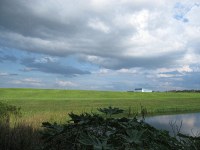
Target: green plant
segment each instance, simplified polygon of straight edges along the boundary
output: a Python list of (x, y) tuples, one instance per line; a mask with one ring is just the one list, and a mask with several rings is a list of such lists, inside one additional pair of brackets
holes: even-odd
[(21, 108), (11, 105), (1, 102), (0, 103), (0, 122), (7, 123), (11, 122), (10, 121), (10, 116), (13, 115), (15, 116), (13, 117), (17, 117), (21, 116)]
[(145, 107), (140, 104), (140, 108), (141, 108), (140, 112), (143, 120), (145, 120), (146, 115), (148, 114), (147, 111), (146, 107)]
[[(85, 113), (78, 115), (72, 113), (68, 115), (71, 117), (71, 121), (65, 124), (49, 123), (50, 122), (43, 123), (44, 130), (42, 134), (45, 143), (43, 148), (46, 150), (103, 150), (154, 150), (191, 150), (199, 146), (200, 141), (198, 138), (192, 139), (188, 136), (178, 135), (183, 139), (180, 141), (173, 137), (171, 137), (167, 131), (159, 130), (153, 127), (148, 124), (143, 120), (140, 121), (136, 118), (124, 118), (126, 117), (118, 118), (105, 118), (97, 114), (91, 114)], [(117, 113), (124, 112), (121, 109), (109, 107), (108, 108), (98, 109), (99, 111), (104, 113), (110, 116)], [(189, 145), (192, 147), (190, 149)], [(190, 140), (187, 139), (190, 138)]]
[(119, 114), (124, 112), (124, 110), (122, 109), (117, 108), (109, 106), (108, 108), (102, 108), (96, 109), (99, 111), (105, 114), (106, 114), (106, 117), (108, 115), (110, 117), (115, 114)]

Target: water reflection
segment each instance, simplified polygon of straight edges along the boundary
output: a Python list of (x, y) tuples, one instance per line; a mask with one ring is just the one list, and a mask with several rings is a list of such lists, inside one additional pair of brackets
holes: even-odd
[(160, 116), (148, 117), (145, 119), (146, 122), (159, 129), (164, 129), (170, 131), (170, 134), (173, 134), (172, 129), (170, 125), (170, 121), (172, 123), (176, 122), (176, 125), (179, 126), (181, 125), (181, 121), (182, 122), (181, 133), (182, 133), (194, 136), (200, 133), (200, 113), (191, 113), (189, 114), (168, 115), (164, 115)]

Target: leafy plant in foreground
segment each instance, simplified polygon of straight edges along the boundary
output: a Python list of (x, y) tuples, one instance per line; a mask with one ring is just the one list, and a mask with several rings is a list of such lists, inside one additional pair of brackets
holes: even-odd
[(108, 108), (102, 108), (96, 109), (99, 111), (105, 114), (106, 114), (106, 117), (108, 115), (110, 117), (115, 114), (119, 114), (124, 112), (124, 110), (122, 109), (117, 108), (109, 106)]
[[(137, 118), (110, 118), (105, 118), (97, 114), (91, 114), (85, 113), (78, 115), (72, 113), (68, 115), (71, 117), (71, 121), (65, 124), (49, 123), (50, 122), (43, 123), (44, 130), (42, 134), (45, 143), (44, 148), (46, 150), (109, 150), (191, 150), (199, 148), (200, 138), (192, 138), (185, 135), (178, 135), (183, 139), (178, 141), (176, 137), (171, 137), (167, 131), (157, 129), (144, 122), (144, 120), (139, 121)], [(109, 107), (108, 108), (98, 109), (99, 111), (104, 113), (110, 116), (124, 111), (122, 109)]]

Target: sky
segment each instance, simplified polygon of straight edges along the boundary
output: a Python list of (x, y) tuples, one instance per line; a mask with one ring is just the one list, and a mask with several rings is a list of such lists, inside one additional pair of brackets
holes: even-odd
[(104, 0), (35, 0), (0, 0), (0, 88), (33, 88), (68, 89), (96, 90), (127, 91), (137, 88), (145, 88), (157, 91), (192, 89), (200, 89), (200, 0)]

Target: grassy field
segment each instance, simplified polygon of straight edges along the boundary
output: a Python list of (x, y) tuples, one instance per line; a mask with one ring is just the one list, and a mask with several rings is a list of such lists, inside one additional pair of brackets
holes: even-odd
[(168, 114), (169, 113), (194, 112), (200, 111), (200, 93), (171, 93), (167, 92), (157, 93), (144, 93), (122, 92), (98, 91), (91, 91), (69, 90), (61, 90), (27, 89), (8, 89), (0, 88), (0, 101), (6, 102), (6, 103), (21, 107), (23, 114), (22, 118), (24, 122), (35, 123), (39, 124), (44, 121), (53, 121), (64, 120), (67, 116), (68, 113), (73, 112), (77, 113), (86, 112), (96, 111), (96, 108), (108, 107), (109, 106), (119, 107), (125, 109), (127, 114), (131, 111), (132, 112), (139, 112), (141, 105), (147, 108), (148, 112), (152, 114), (164, 113)]

